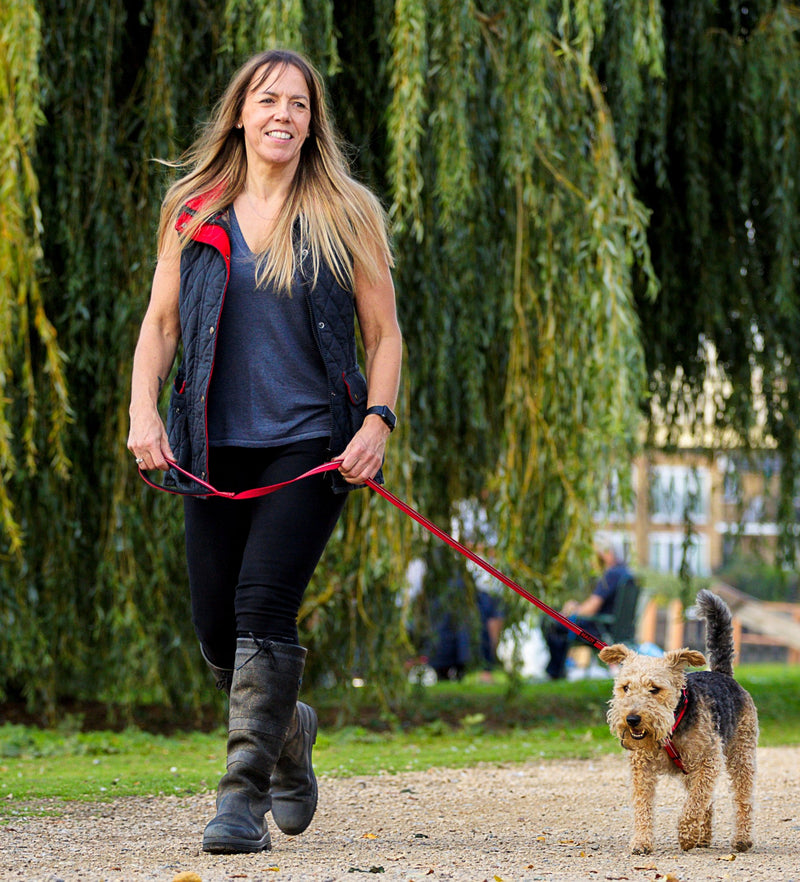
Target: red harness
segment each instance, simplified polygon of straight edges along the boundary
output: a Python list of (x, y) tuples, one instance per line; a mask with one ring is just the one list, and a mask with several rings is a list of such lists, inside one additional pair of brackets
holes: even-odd
[[(686, 688), (684, 687), (681, 692), (681, 696), (675, 711), (675, 720), (670, 735), (674, 734), (680, 723), (686, 711), (688, 704), (688, 697)], [(675, 747), (670, 737), (667, 737), (663, 745), (666, 752), (675, 765), (685, 774), (688, 774), (684, 766), (679, 753)]]

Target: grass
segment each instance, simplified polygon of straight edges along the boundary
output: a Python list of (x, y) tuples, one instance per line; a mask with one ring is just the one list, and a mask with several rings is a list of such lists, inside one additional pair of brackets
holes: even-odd
[[(484, 762), (499, 764), (569, 758), (585, 759), (619, 750), (603, 721), (611, 681), (585, 681), (525, 685), (519, 694), (509, 698), (502, 683), (487, 685), (469, 681), (458, 684), (441, 684), (421, 690), (415, 697), (413, 719), (395, 722), (395, 726), (321, 727), (315, 752), (315, 768), (322, 775), (353, 776), (423, 770), (432, 767), (462, 767)], [(121, 732), (82, 732), (77, 720), (68, 718), (58, 729), (44, 730), (18, 725), (0, 726), (0, 797), (6, 818), (51, 808), (24, 805), (27, 801), (43, 799), (103, 801), (125, 796), (186, 795), (212, 789), (224, 768), (224, 731), (163, 736), (132, 729)], [(753, 696), (759, 709), (763, 746), (800, 744), (800, 667), (767, 665), (741, 667), (736, 675)], [(318, 702), (325, 720), (325, 700)]]

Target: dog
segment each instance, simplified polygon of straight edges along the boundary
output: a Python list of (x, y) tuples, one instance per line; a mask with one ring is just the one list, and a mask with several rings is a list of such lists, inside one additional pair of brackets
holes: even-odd
[(678, 825), (678, 841), (682, 850), (710, 846), (712, 837), (713, 797), (716, 781), (725, 765), (730, 778), (735, 804), (735, 829), (732, 841), (733, 851), (744, 852), (752, 847), (753, 807), (759, 718), (752, 697), (733, 677), (734, 644), (731, 613), (725, 602), (708, 590), (699, 591), (696, 602), (700, 617), (706, 620), (706, 645), (710, 670), (686, 673), (686, 668), (706, 665), (704, 653), (686, 648), (669, 651), (662, 657), (644, 657), (620, 643), (602, 648), (598, 657), (608, 665), (619, 665), (607, 718), (611, 732), (630, 753), (633, 792), (634, 826), (631, 848), (633, 854), (648, 854), (654, 849), (653, 814), (657, 776), (667, 774), (682, 775), (687, 794)]

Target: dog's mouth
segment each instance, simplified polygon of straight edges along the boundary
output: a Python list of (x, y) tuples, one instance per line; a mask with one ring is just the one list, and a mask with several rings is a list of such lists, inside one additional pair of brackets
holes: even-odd
[(628, 727), (628, 731), (631, 737), (635, 740), (641, 740), (645, 738), (647, 734), (646, 729), (639, 727), (636, 728)]

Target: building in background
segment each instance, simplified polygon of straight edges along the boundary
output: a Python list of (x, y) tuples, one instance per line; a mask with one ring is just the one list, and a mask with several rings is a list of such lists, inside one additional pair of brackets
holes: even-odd
[(620, 536), (628, 559), (640, 568), (657, 572), (678, 574), (684, 565), (693, 576), (709, 576), (726, 563), (737, 547), (743, 552), (755, 551), (769, 559), (778, 531), (777, 524), (778, 458), (767, 452), (753, 465), (740, 455), (681, 450), (673, 454), (656, 451), (647, 452), (635, 460), (632, 477), (633, 499), (626, 503), (620, 492), (617, 477), (610, 481), (603, 507), (597, 516), (598, 525)]

